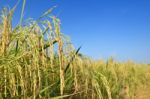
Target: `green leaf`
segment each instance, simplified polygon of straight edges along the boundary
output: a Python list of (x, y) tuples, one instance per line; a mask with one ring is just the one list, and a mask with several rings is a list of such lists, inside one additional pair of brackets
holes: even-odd
[(24, 9), (25, 9), (26, 0), (23, 0), (23, 2), (21, 14), (20, 21), (20, 26), (22, 24), (23, 18)]

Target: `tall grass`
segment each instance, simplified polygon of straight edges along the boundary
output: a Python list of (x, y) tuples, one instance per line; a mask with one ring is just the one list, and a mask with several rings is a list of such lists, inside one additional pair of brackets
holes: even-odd
[(10, 10), (10, 11), (6, 8), (4, 8), (1, 13), (0, 22), (0, 99), (39, 99), (46, 99), (50, 98), (55, 99), (63, 98), (68, 99), (126, 99), (130, 97), (132, 99), (150, 99), (149, 91), (150, 93), (150, 66), (143, 64), (137, 64), (130, 62), (123, 63), (115, 62), (112, 58), (106, 62), (99, 60), (96, 61), (84, 56), (79, 53), (80, 47), (76, 50), (64, 34), (61, 33), (60, 20), (54, 16), (50, 16), (51, 9), (46, 12), (36, 20), (23, 20), (22, 15), (20, 23), (16, 27), (12, 27), (12, 17), (14, 9)]

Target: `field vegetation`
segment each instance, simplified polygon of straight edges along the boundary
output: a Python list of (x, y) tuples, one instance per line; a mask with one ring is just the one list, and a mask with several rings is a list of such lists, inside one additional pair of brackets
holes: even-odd
[(13, 16), (15, 9), (15, 7), (11, 9), (5, 8), (1, 9), (0, 20), (0, 99), (63, 99), (61, 98), (68, 99), (150, 99), (150, 65), (146, 64), (137, 64), (133, 62), (129, 61), (123, 63), (114, 61), (113, 58), (108, 59), (106, 62), (102, 60), (94, 60), (81, 54), (80, 51), (80, 47), (75, 49), (68, 37), (61, 32), (60, 24), (60, 20), (54, 16), (51, 15), (52, 8), (47, 11), (36, 20), (31, 19), (23, 20), (23, 15), (21, 14), (20, 22), (16, 26), (12, 26)]

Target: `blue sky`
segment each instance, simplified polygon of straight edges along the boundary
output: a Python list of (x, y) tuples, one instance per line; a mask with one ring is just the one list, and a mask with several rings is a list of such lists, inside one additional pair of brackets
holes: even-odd
[[(112, 56), (117, 60), (125, 61), (130, 59), (138, 62), (145, 63), (150, 63), (150, 0), (25, 0), (27, 1), (25, 9), (24, 18), (31, 17), (37, 19), (43, 12), (56, 5), (58, 6), (53, 13), (55, 15), (61, 19), (62, 32), (70, 36), (73, 43), (76, 47), (82, 46), (81, 52), (96, 59), (106, 59), (111, 56)], [(4, 6), (8, 6), (12, 7), (18, 0), (0, 0), (0, 9)], [(21, 1), (16, 10), (14, 19), (14, 23), (18, 22), (20, 17), (21, 3), (24, 0), (19, 0)]]

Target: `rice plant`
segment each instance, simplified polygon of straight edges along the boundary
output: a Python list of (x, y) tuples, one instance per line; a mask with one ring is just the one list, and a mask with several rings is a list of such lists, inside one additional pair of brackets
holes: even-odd
[[(150, 93), (150, 66), (146, 64), (136, 64), (132, 62), (128, 62), (122, 63), (116, 62), (112, 59), (109, 59), (106, 63), (102, 60), (93, 60), (79, 53), (81, 46), (77, 49), (74, 48), (70, 41), (61, 31), (60, 20), (54, 16), (51, 16), (50, 14), (54, 8), (52, 8), (47, 11), (36, 20), (31, 19), (23, 20), (22, 14), (21, 15), (20, 21), (17, 26), (13, 27), (12, 24), (13, 19), (12, 18), (15, 7), (10, 10), (8, 8), (4, 8), (1, 10), (0, 19), (0, 76), (0, 99), (64, 99), (128, 99), (150, 99), (149, 91)], [(23, 3), (23, 8), (22, 13), (25, 5)]]

